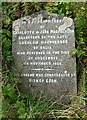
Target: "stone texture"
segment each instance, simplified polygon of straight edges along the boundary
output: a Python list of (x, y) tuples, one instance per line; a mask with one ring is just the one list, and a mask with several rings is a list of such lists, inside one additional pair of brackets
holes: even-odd
[(58, 98), (63, 95), (71, 95), (76, 94), (77, 90), (76, 73), (76, 58), (72, 56), (72, 50), (75, 46), (75, 45), (74, 24), (72, 19), (67, 17), (63, 17), (56, 14), (50, 13), (45, 11), (41, 11), (30, 16), (27, 16), (23, 18), (17, 20), (13, 22), (13, 30), (12, 47), (12, 51), (14, 59), (13, 67), (14, 69), (14, 75), (18, 76), (20, 81), (22, 81), (22, 85), (21, 90), (26, 91), (30, 94), (35, 95), (40, 95), (40, 93), (42, 93), (48, 97), (57, 98)]

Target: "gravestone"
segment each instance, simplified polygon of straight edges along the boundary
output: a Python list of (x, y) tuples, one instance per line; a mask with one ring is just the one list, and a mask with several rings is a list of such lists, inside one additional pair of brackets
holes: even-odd
[(26, 91), (30, 94), (35, 95), (40, 95), (40, 93), (43, 93), (43, 95), (54, 98), (58, 98), (63, 95), (71, 95), (76, 94), (77, 90), (76, 73), (76, 58), (72, 56), (72, 50), (75, 46), (75, 45), (74, 24), (72, 19), (67, 17), (60, 16), (57, 14), (50, 13), (45, 11), (41, 11), (31, 15), (32, 16), (27, 16), (23, 18), (17, 20), (13, 22), (13, 27), (12, 50), (14, 61), (13, 65), (14, 67), (14, 75), (19, 77), (18, 78), (22, 81), (22, 85), (21, 90)]

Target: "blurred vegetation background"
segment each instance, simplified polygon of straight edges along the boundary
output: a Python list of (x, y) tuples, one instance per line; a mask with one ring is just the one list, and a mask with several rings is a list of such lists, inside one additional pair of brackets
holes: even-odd
[[(2, 49), (2, 94), (3, 94), (2, 98), (3, 102), (2, 107), (2, 111), (0, 111), (1, 115), (3, 119), (6, 118), (7, 120), (21, 118), (29, 119), (29, 118), (37, 120), (39, 119), (56, 118), (83, 118), (87, 119), (87, 91), (87, 40), (87, 22), (86, 24), (87, 18), (87, 3), (85, 2), (40, 2), (35, 3), (33, 2), (21, 2), (23, 3), (18, 2), (14, 3), (15, 2), (3, 2), (0, 4), (1, 10), (1, 17), (2, 23), (1, 21), (0, 28), (1, 28), (0, 33), (2, 37), (2, 43), (1, 41)], [(11, 72), (11, 64), (13, 60), (12, 51), (12, 23), (13, 21), (22, 17), (30, 15), (41, 10), (45, 10), (54, 13), (56, 13), (63, 16), (67, 16), (73, 18), (75, 26), (75, 28), (76, 48), (73, 48), (72, 53), (73, 51), (73, 57), (75, 57), (76, 55), (77, 61), (77, 74), (78, 88), (78, 92), (77, 96), (72, 97), (71, 103), (69, 106), (67, 101), (66, 99), (63, 103), (61, 99), (53, 102), (52, 100), (46, 100), (48, 99), (43, 96), (41, 94), (39, 98), (33, 97), (35, 96), (30, 96), (24, 93), (21, 93), (18, 87), (20, 83), (18, 82), (18, 78), (14, 77), (12, 73)]]

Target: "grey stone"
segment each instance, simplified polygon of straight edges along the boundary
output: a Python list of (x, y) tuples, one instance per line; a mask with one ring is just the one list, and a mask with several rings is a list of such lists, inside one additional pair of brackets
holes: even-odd
[(41, 12), (36, 13), (17, 20), (13, 22), (13, 30), (12, 47), (12, 51), (14, 59), (14, 64), (13, 62), (14, 70), (14, 75), (18, 76), (20, 81), (22, 81), (21, 89), (24, 91), (28, 91), (26, 92), (33, 95), (40, 95), (41, 93), (45, 96), (53, 98), (58, 98), (63, 95), (73, 95), (77, 93), (76, 69), (76, 58), (72, 56), (72, 50), (75, 46), (75, 45), (74, 24), (72, 19), (67, 17), (60, 16), (57, 14), (50, 13), (45, 11), (41, 11)]

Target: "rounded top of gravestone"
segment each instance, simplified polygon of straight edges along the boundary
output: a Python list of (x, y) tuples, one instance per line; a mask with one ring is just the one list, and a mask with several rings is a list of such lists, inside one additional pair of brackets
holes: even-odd
[(64, 30), (71, 27), (72, 30), (74, 28), (70, 26), (74, 25), (73, 24), (73, 19), (68, 17), (61, 16), (57, 14), (48, 12), (46, 11), (39, 11), (41, 12), (37, 12), (31, 15), (27, 16), (26, 16), (17, 20), (13, 21), (13, 27), (15, 31), (19, 31), (19, 26), (20, 28), (21, 24), (29, 24), (36, 23), (34, 24), (42, 23), (43, 20), (45, 24), (47, 21), (47, 20), (51, 20), (52, 23), (55, 23), (56, 19), (57, 20), (63, 21), (62, 22), (59, 27), (58, 30), (61, 30), (59, 31)]

